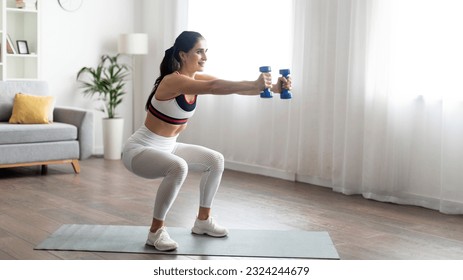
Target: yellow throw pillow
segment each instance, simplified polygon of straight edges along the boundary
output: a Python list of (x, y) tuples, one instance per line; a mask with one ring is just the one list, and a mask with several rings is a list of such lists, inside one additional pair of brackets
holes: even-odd
[(18, 93), (15, 96), (13, 106), (12, 115), (9, 120), (9, 123), (20, 124), (46, 124), (52, 122), (49, 118), (49, 112), (53, 109), (54, 97), (50, 96), (40, 96)]

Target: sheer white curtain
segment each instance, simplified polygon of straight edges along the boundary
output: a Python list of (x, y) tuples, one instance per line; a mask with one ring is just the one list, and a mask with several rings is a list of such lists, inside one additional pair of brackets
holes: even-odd
[[(346, 194), (361, 194), (365, 197), (383, 201), (423, 206), (447, 213), (463, 213), (463, 89), (462, 81), (463, 47), (460, 33), (463, 23), (458, 13), (462, 10), (460, 1), (446, 0), (281, 0), (279, 5), (293, 4), (289, 39), (292, 44), (292, 71), (294, 99), (290, 102), (238, 96), (200, 98), (197, 113), (180, 140), (203, 145), (219, 150), (225, 155), (228, 166), (237, 169), (322, 185)], [(216, 60), (221, 63), (224, 57), (231, 60), (216, 67), (225, 75), (237, 74), (231, 78), (253, 79), (259, 65), (277, 63), (269, 58), (287, 56), (286, 52), (272, 51), (262, 57), (258, 55), (279, 47), (277, 38), (282, 33), (270, 32), (263, 41), (244, 34), (259, 34), (259, 30), (275, 30), (274, 23), (280, 19), (267, 11), (264, 3), (260, 10), (221, 1), (212, 1), (221, 3), (213, 13), (203, 11), (202, 16), (209, 20), (209, 26), (217, 26), (218, 33), (203, 32), (210, 43), (209, 64)], [(234, 51), (218, 54), (214, 39), (233, 46)], [(250, 18), (258, 22), (247, 27), (236, 27), (235, 23)], [(259, 47), (250, 54), (259, 58), (253, 63), (246, 55), (251, 45)], [(230, 68), (230, 64), (239, 64), (239, 70)], [(241, 7), (242, 12), (233, 10), (232, 5)], [(224, 14), (232, 15), (233, 20), (228, 19)]]
[(305, 46), (300, 53), (304, 92), (301, 113), (308, 120), (300, 126), (300, 157), (297, 171), (299, 180), (325, 185), (345, 194), (361, 194), (366, 197), (384, 201), (422, 206), (448, 213), (463, 213), (463, 121), (462, 84), (463, 46), (458, 31), (463, 24), (458, 14), (462, 6), (456, 1), (370, 1), (297, 1), (296, 13), (304, 10), (309, 23), (297, 25), (299, 44)]
[(135, 99), (135, 106), (140, 110), (135, 110), (134, 115), (136, 128), (144, 123), (146, 113), (144, 109), (146, 101), (153, 87), (155, 80), (159, 75), (159, 66), (164, 56), (164, 51), (172, 46), (176, 37), (183, 31), (187, 29), (188, 0), (141, 0), (136, 2), (136, 7), (140, 15), (136, 20), (136, 29), (148, 34), (149, 42), (149, 54), (145, 56), (139, 57), (140, 64), (142, 69), (140, 75), (142, 82), (140, 89), (143, 95)]
[[(198, 100), (198, 106), (194, 117), (189, 122), (188, 128), (182, 135), (179, 141), (200, 144), (224, 153), (227, 168), (276, 176), (294, 180), (296, 164), (296, 152), (293, 148), (298, 139), (293, 136), (293, 107), (298, 101), (281, 100), (276, 93), (273, 99), (262, 99), (258, 96), (241, 96), (237, 95), (221, 96), (201, 96)], [(291, 68), (292, 26), (292, 1), (268, 0), (244, 0), (228, 1), (206, 0), (189, 0), (189, 29), (198, 31), (208, 40), (208, 59), (205, 71), (220, 78), (235, 80), (256, 80), (259, 74), (259, 67), (267, 65), (272, 66), (272, 72), (275, 82), (280, 68)]]

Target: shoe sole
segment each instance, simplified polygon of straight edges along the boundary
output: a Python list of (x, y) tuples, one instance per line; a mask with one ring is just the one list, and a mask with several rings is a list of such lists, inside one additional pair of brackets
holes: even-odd
[(194, 234), (201, 235), (207, 235), (209, 236), (218, 238), (225, 237), (229, 234), (227, 233), (223, 235), (213, 234), (212, 234), (208, 232), (204, 231), (198, 231), (198, 230), (193, 228), (191, 232)]
[(148, 241), (145, 244), (149, 246), (154, 247), (156, 250), (164, 252), (171, 251), (173, 251), (177, 249), (179, 247), (177, 246), (171, 248), (161, 249), (157, 248), (154, 244)]

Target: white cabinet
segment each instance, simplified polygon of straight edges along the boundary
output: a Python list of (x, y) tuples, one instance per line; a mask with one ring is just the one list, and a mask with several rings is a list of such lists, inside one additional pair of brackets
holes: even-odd
[[(36, 4), (31, 7), (20, 9), (16, 7), (16, 0), (0, 0), (0, 30), (1, 42), (0, 65), (0, 80), (40, 79), (39, 66), (40, 42), (39, 29), (40, 0)], [(14, 53), (11, 53), (12, 47)]]

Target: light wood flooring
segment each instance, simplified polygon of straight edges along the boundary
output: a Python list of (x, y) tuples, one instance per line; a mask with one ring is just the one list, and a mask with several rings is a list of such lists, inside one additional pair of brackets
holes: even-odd
[[(327, 188), (226, 170), (214, 204), (213, 214), (220, 223), (230, 228), (255, 229), (326, 231), (330, 234), (341, 259), (372, 260), (425, 259), (463, 259), (463, 215), (447, 215), (424, 208), (383, 203), (365, 199), (360, 196), (348, 196), (334, 192)], [(153, 203), (159, 180), (148, 180), (135, 176), (125, 169), (120, 161), (110, 161), (97, 158), (81, 161), (81, 173), (75, 175), (71, 165), (49, 165), (47, 175), (41, 176), (39, 167), (27, 167), (0, 169), (0, 259), (6, 260), (17, 259), (25, 260), (86, 259), (92, 260), (105, 259), (113, 260), (148, 259), (224, 259), (216, 257), (172, 256), (149, 254), (135, 254), (32, 250), (35, 246), (64, 224), (146, 225), (150, 223)], [(191, 228), (198, 206), (198, 185), (201, 174), (191, 173), (187, 179), (177, 199), (168, 216), (167, 226)]]

